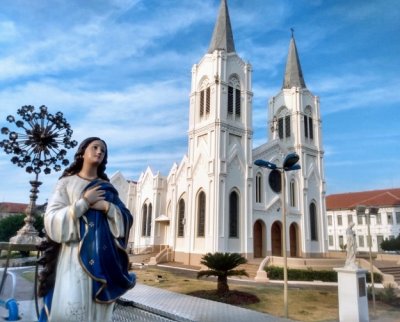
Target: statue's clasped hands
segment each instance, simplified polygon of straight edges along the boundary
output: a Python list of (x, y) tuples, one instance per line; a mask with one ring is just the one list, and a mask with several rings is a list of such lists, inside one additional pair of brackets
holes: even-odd
[(105, 212), (106, 213), (108, 212), (110, 205), (110, 203), (105, 200), (105, 191), (101, 189), (100, 185), (92, 188), (87, 190), (83, 195), (83, 199), (88, 203), (89, 207), (90, 208)]

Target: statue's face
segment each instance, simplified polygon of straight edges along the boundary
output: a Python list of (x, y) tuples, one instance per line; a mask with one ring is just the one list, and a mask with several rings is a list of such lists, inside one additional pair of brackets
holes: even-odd
[(106, 150), (106, 148), (103, 142), (99, 140), (95, 140), (89, 144), (85, 150), (83, 157), (84, 159), (84, 163), (88, 163), (91, 165), (99, 166), (103, 161), (105, 156)]

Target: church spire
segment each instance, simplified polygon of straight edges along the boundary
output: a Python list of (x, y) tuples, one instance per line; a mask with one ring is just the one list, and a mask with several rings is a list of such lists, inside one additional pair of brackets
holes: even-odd
[(303, 76), (299, 58), (295, 41), (293, 33), (295, 30), (291, 29), (292, 33), (287, 60), (286, 67), (282, 89), (289, 89), (295, 87), (306, 88), (305, 82)]
[(235, 48), (229, 14), (227, 5), (226, 0), (221, 0), (221, 3), (218, 17), (216, 22), (211, 41), (208, 51), (208, 53), (212, 53), (215, 49), (223, 49), (228, 53), (235, 52)]

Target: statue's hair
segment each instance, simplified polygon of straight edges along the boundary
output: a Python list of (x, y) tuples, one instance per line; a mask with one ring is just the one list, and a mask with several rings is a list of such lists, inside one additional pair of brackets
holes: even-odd
[(97, 140), (103, 142), (106, 148), (104, 158), (102, 162), (97, 169), (97, 176), (105, 181), (109, 181), (109, 179), (105, 172), (106, 168), (108, 154), (108, 150), (105, 141), (97, 137), (89, 137), (82, 141), (77, 150), (74, 156), (74, 160), (70, 166), (64, 170), (63, 174), (61, 175), (60, 179), (67, 176), (71, 176), (79, 173), (82, 168), (83, 164), (83, 156), (88, 145), (93, 142)]
[(41, 251), (41, 256), (38, 260), (37, 265), (42, 265), (43, 269), (38, 273), (38, 286), (37, 293), (39, 297), (43, 297), (50, 291), (54, 288), (56, 276), (56, 267), (60, 248), (62, 244), (52, 241), (48, 236), (44, 236), (46, 237), (37, 247), (38, 250)]

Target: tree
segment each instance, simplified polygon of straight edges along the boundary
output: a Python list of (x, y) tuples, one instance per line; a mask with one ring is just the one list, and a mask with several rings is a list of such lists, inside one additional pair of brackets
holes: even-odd
[(11, 237), (15, 236), (18, 230), (24, 225), (24, 221), (25, 215), (23, 214), (18, 214), (14, 215), (11, 215), (4, 218), (0, 220), (0, 241), (4, 242), (8, 242)]
[(205, 276), (217, 276), (217, 291), (218, 295), (223, 295), (228, 292), (229, 292), (228, 279), (229, 276), (249, 276), (245, 270), (234, 270), (238, 266), (247, 263), (247, 260), (241, 255), (237, 253), (223, 253), (217, 252), (213, 254), (209, 253), (205, 254), (202, 258), (201, 263), (209, 268), (208, 270), (202, 270), (197, 273), (197, 278)]
[[(0, 241), (8, 242), (10, 238), (16, 235), (18, 230), (24, 226), (24, 222), (25, 214), (14, 214), (16, 215), (11, 215), (4, 218), (0, 220)], [(34, 226), (39, 233), (39, 237), (43, 237), (42, 231), (44, 226), (43, 221), (43, 216), (39, 215), (35, 217), (35, 221)]]
[(383, 250), (388, 251), (400, 251), (400, 233), (396, 238), (392, 239), (386, 239), (383, 241), (382, 241), (381, 245), (380, 245)]

